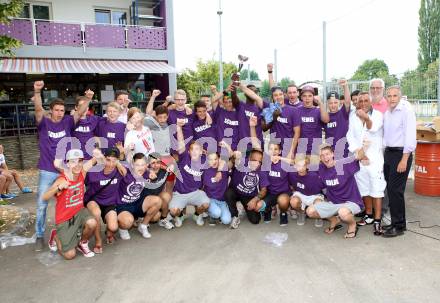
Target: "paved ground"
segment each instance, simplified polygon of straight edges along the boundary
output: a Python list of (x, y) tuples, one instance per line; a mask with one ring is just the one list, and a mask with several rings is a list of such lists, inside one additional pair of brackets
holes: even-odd
[[(197, 227), (192, 220), (187, 220), (181, 229), (167, 231), (154, 226), (151, 230), (153, 237), (148, 240), (142, 239), (136, 230), (131, 231), (132, 239), (128, 241), (118, 240), (115, 245), (104, 247), (104, 254), (90, 259), (81, 256), (70, 262), (61, 261), (50, 266), (43, 265), (38, 258), (50, 256), (48, 252), (37, 254), (32, 251), (32, 245), (8, 248), (0, 252), (0, 302), (7, 302), (295, 302), (438, 302), (440, 294), (440, 228), (420, 229), (417, 224), (408, 224), (409, 230), (404, 236), (392, 239), (384, 239), (373, 236), (371, 227), (362, 228), (356, 240), (343, 240), (344, 231), (338, 231), (330, 236), (325, 235), (322, 228), (315, 228), (312, 221), (307, 221), (306, 226), (299, 226), (291, 219), (288, 227), (281, 228), (277, 221), (252, 227), (246, 220), (237, 231), (222, 226), (210, 227)], [(430, 198), (414, 195), (411, 183), (407, 191), (407, 217), (409, 221), (421, 220), (423, 225), (440, 224), (440, 198)], [(261, 240), (270, 232), (286, 232), (289, 238), (281, 248), (272, 247)], [(16, 200), (16, 205), (33, 208), (35, 195), (25, 195)], [(430, 238), (416, 233), (421, 233), (438, 239)], [(53, 219), (53, 204), (50, 212)]]

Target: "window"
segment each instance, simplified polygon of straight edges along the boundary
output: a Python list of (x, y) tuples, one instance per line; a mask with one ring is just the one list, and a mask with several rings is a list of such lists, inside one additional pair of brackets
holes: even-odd
[(50, 6), (48, 5), (42, 4), (38, 4), (26, 3), (24, 6), (22, 11), (19, 17), (22, 18), (31, 18), (43, 20), (50, 20)]
[(127, 14), (125, 12), (119, 11), (112, 11), (112, 24), (127, 24)]
[(111, 23), (110, 16), (111, 12), (108, 10), (97, 10), (99, 9), (95, 10), (95, 22), (98, 23), (102, 23), (109, 24)]
[(112, 24), (121, 24), (119, 25), (127, 24), (127, 13), (123, 11), (111, 10), (99, 9), (95, 9), (95, 22), (97, 23)]

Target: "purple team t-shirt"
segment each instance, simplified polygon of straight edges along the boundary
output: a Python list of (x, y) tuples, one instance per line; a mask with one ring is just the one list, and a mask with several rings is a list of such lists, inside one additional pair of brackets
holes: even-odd
[[(319, 176), (327, 190), (326, 194), (329, 201), (338, 204), (349, 202), (353, 202), (359, 205), (362, 210), (363, 206), (363, 202), (357, 186), (354, 174), (360, 170), (359, 162), (351, 156), (352, 162), (342, 164), (340, 161), (347, 162), (348, 158), (336, 161), (336, 165), (331, 168), (327, 168), (325, 165), (321, 164), (319, 168)], [(343, 167), (343, 174), (338, 175), (336, 168), (342, 165)]]
[[(217, 150), (217, 144), (216, 129), (215, 131), (216, 126), (213, 120), (213, 124), (208, 124), (206, 123), (206, 119), (202, 120), (199, 120), (196, 116), (193, 123), (193, 133), (194, 135), (193, 139), (196, 140), (200, 139), (200, 143), (203, 143), (203, 149), (208, 151), (209, 152), (216, 152)], [(216, 144), (212, 144), (205, 141), (205, 140), (209, 140), (209, 141), (213, 140)], [(210, 139), (202, 139), (204, 138), (212, 138)]]
[(251, 145), (250, 132), (249, 119), (253, 116), (257, 116), (257, 124), (256, 129), (257, 137), (260, 141), (261, 145), (263, 145), (263, 135), (261, 121), (262, 117), (261, 116), (262, 109), (261, 109), (255, 104), (248, 103), (244, 102), (240, 102), (236, 109), (239, 123), (239, 141), (244, 138), (248, 138), (249, 145)]
[(147, 171), (141, 176), (135, 177), (129, 169), (127, 169), (127, 175), (121, 179), (119, 185), (117, 195), (117, 205), (121, 205), (133, 203), (137, 201), (141, 196), (142, 192), (149, 177), (149, 172)]
[[(297, 108), (299, 114), (300, 124), (301, 129), (300, 132), (300, 145), (303, 140), (307, 139), (307, 146), (306, 153), (310, 154), (313, 146), (316, 149), (322, 142), (322, 127), (324, 126), (321, 120), (320, 109), (315, 107), (309, 108), (302, 106)], [(303, 153), (304, 151), (300, 149), (297, 151)], [(320, 142), (313, 144), (314, 140)]]
[(284, 193), (289, 193), (290, 191), (288, 180), (288, 173), (283, 169), (281, 161), (277, 162), (279, 163), (271, 163), (271, 167), (269, 171), (262, 172), (266, 175), (267, 180), (269, 181), (268, 189), (268, 193), (276, 195)]
[(258, 195), (259, 189), (269, 186), (269, 181), (266, 174), (260, 170), (254, 171), (250, 171), (246, 172), (237, 170), (239, 169), (234, 169), (232, 173), (231, 183), (236, 192), (243, 196), (254, 197)]
[[(325, 133), (326, 139), (333, 138), (332, 146), (334, 150), (337, 142), (342, 138), (345, 138), (348, 131), (349, 123), (349, 113), (343, 105), (337, 112), (333, 113), (329, 113), (330, 121), (325, 126)], [(348, 142), (345, 143), (344, 153), (343, 157), (347, 157), (348, 153)]]
[(321, 194), (324, 187), (318, 173), (314, 171), (308, 171), (305, 176), (301, 176), (296, 172), (289, 172), (289, 177), (288, 177), (290, 185), (297, 191), (307, 196)]
[(239, 127), (238, 112), (235, 110), (229, 111), (217, 105), (215, 112), (215, 118), (216, 124), (215, 128), (217, 132), (217, 139), (219, 143), (223, 140), (231, 140), (231, 148), (235, 151), (237, 147), (239, 140)]
[[(180, 111), (178, 110), (169, 110), (168, 118), (167, 122), (169, 126), (173, 125), (176, 126), (177, 124), (177, 119), (185, 119), (185, 123), (182, 128), (183, 135), (185, 141), (189, 138), (193, 137), (193, 122), (195, 118), (194, 113), (190, 115), (187, 115), (185, 110)], [(172, 146), (176, 144), (177, 140), (177, 134), (178, 133), (174, 132), (174, 140), (171, 141), (171, 152), (174, 153), (177, 151), (177, 146)], [(170, 131), (175, 130), (175, 127), (170, 127), (169, 129)], [(188, 147), (190, 142), (189, 140), (186, 145), (186, 147)], [(171, 133), (170, 136), (172, 135)], [(172, 143), (174, 142), (175, 144)]]
[[(120, 182), (123, 177), (116, 168), (108, 174), (104, 174), (104, 170), (97, 172), (88, 172), (85, 181), (87, 188), (86, 193), (85, 191), (84, 201), (88, 201), (92, 200), (96, 202), (100, 205), (107, 206), (116, 205), (117, 201), (117, 195), (114, 194), (118, 192)], [(107, 184), (111, 181), (111, 182), (108, 186)]]
[[(294, 138), (294, 133), (293, 128), (300, 125), (300, 120), (298, 112), (294, 107), (285, 105), (282, 109), (281, 113), (277, 120), (273, 122), (270, 132), (272, 137), (281, 139), (281, 149), (284, 149), (284, 142), (286, 138)], [(290, 149), (290, 145), (286, 148)]]
[[(187, 151), (179, 155), (179, 160), (177, 164), (179, 171), (176, 175), (176, 182), (173, 190), (181, 194), (184, 194), (196, 191), (202, 187), (202, 176), (204, 167), (206, 164), (206, 157), (202, 156), (198, 161), (192, 161), (191, 157)], [(180, 176), (178, 175), (180, 171)]]
[[(56, 157), (58, 144), (63, 138), (67, 138), (71, 137), (71, 131), (75, 125), (73, 116), (69, 115), (65, 115), (61, 121), (55, 123), (51, 119), (44, 116), (41, 121), (37, 126), (38, 133), (39, 137), (39, 144), (40, 156), (38, 166), (39, 169), (51, 172), (58, 173), (58, 170), (55, 168), (53, 163)], [(63, 148), (63, 156), (71, 148), (67, 146)], [(62, 148), (61, 146), (58, 148)]]
[(118, 121), (112, 123), (106, 119), (101, 119), (98, 123), (95, 133), (96, 137), (103, 138), (107, 139), (108, 143), (108, 148), (114, 147), (119, 141), (124, 146), (124, 141), (126, 126), (127, 125), (123, 123)]
[(215, 177), (219, 169), (210, 167), (204, 171), (202, 177), (203, 189), (209, 198), (214, 199), (221, 201), (224, 201), (224, 195), (228, 186), (228, 171), (221, 171), (222, 177), (219, 182), (216, 182)]
[(84, 157), (86, 160), (91, 159), (92, 155), (90, 155), (86, 150), (86, 145), (89, 140), (95, 136), (95, 131), (99, 122), (102, 117), (94, 116), (88, 116), (84, 119), (80, 119), (77, 124), (74, 128), (72, 135), (78, 139), (81, 144), (81, 149), (84, 153)]

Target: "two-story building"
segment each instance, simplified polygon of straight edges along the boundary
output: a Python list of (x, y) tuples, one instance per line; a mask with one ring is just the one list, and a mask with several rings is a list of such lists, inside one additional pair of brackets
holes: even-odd
[[(73, 106), (75, 98), (89, 88), (95, 92), (96, 100), (95, 109), (101, 113), (107, 102), (112, 101), (117, 90), (134, 90), (137, 86), (144, 90), (147, 99), (151, 90), (157, 88), (163, 92), (158, 99), (163, 99), (176, 89), (176, 78), (173, 27), (173, 0), (47, 0), (39, 1), (27, 0), (20, 17), (13, 19), (9, 25), (0, 25), (0, 35), (7, 35), (22, 41), (22, 47), (16, 50), (14, 58), (0, 58), (0, 144), (6, 136), (22, 136), (36, 132), (32, 104), (28, 102), (32, 94), (33, 82), (38, 79), (46, 81), (43, 97), (46, 105), (51, 99), (59, 97), (65, 100), (69, 109)], [(24, 163), (27, 157), (22, 157), (21, 164), (16, 167), (28, 167)]]

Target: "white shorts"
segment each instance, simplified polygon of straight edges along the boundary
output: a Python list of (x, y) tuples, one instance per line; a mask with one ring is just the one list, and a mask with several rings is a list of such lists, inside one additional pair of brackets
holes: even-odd
[(184, 194), (181, 194), (177, 192), (173, 192), (173, 196), (169, 204), (169, 209), (175, 208), (179, 208), (180, 210), (184, 209), (187, 205), (192, 205), (196, 207), (200, 207), (204, 204), (209, 204), (210, 200), (207, 196), (206, 193), (201, 190), (196, 190), (196, 191)]
[(340, 209), (342, 208), (346, 208), (350, 210), (353, 215), (359, 214), (358, 213), (362, 210), (359, 205), (353, 202), (348, 201), (344, 203), (336, 204), (331, 202), (327, 202), (319, 203), (315, 204), (314, 207), (317, 212), (322, 219), (329, 218), (337, 215)]
[(383, 172), (383, 166), (373, 165), (369, 165), (365, 166), (360, 164), (360, 170), (355, 175), (356, 182), (358, 186), (359, 191), (362, 197), (370, 196), (374, 198), (384, 198), (384, 192), (386, 187), (386, 183)]
[(311, 205), (318, 199), (320, 199), (322, 201), (324, 201), (324, 196), (320, 194), (316, 195), (305, 195), (298, 191), (295, 191), (292, 195), (292, 197), (298, 197), (301, 201), (301, 209), (304, 210), (305, 210), (306, 207)]

